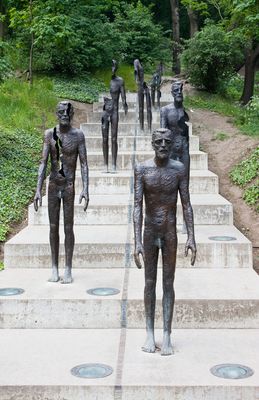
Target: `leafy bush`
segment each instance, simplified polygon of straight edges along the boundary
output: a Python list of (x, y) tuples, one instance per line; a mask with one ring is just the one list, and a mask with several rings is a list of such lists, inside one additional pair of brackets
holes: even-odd
[(247, 204), (251, 206), (255, 206), (256, 211), (259, 212), (259, 180), (257, 180), (255, 184), (249, 187), (244, 191), (243, 198)]
[(187, 47), (183, 54), (182, 58), (191, 83), (198, 87), (204, 87), (210, 92), (216, 92), (219, 88), (220, 81), (224, 80), (233, 74), (236, 66), (243, 60), (243, 51), (244, 43), (242, 43), (242, 37), (233, 31), (226, 33), (220, 26), (214, 25), (207, 25), (191, 39), (187, 43)]
[(105, 91), (106, 89), (105, 85), (101, 81), (94, 78), (89, 75), (84, 75), (77, 78), (69, 78), (65, 76), (58, 77), (54, 78), (54, 91), (57, 96), (61, 98), (68, 98), (68, 99), (91, 103), (98, 100), (99, 93)]
[(258, 176), (259, 172), (259, 146), (248, 158), (242, 161), (236, 166), (234, 168), (230, 173), (230, 178), (231, 176), (232, 181), (238, 185), (243, 186), (250, 182), (256, 177)]
[(1, 167), (0, 172), (0, 241), (4, 241), (13, 224), (20, 221), (24, 217), (25, 213), (26, 207), (33, 196), (36, 186), (38, 165), (41, 153), (42, 137), (40, 130), (53, 125), (55, 121), (54, 110), (57, 103), (57, 98), (53, 95), (52, 88), (52, 82), (48, 79), (42, 79), (35, 82), (33, 89), (30, 89), (28, 83), (13, 79), (8, 79), (1, 86), (0, 109), (0, 163)]
[(11, 75), (12, 70), (10, 62), (6, 53), (7, 53), (8, 44), (7, 43), (0, 40), (0, 81), (2, 81), (6, 78)]

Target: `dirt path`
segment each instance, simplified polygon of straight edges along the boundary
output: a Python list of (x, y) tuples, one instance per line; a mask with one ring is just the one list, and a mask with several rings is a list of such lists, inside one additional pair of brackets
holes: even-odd
[[(200, 149), (208, 153), (209, 169), (218, 175), (219, 179), (219, 193), (233, 204), (234, 212), (234, 224), (253, 244), (254, 266), (259, 272), (259, 215), (247, 205), (242, 198), (242, 190), (231, 182), (229, 175), (230, 170), (241, 160), (247, 157), (250, 152), (258, 146), (258, 140), (247, 136), (240, 133), (237, 128), (230, 123), (228, 118), (213, 112), (205, 110), (196, 110), (189, 112), (191, 120), (193, 124), (193, 134), (200, 136)], [(220, 132), (226, 135), (224, 140), (219, 139)]]

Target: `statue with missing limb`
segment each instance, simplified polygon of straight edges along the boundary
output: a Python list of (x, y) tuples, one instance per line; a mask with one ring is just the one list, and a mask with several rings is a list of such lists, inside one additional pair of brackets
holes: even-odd
[[(188, 177), (188, 183), (189, 185), (190, 171), (190, 165), (189, 142), (189, 129), (186, 123), (189, 121), (189, 117), (185, 110), (183, 106), (183, 83), (179, 81), (173, 83), (171, 91), (174, 101), (174, 102), (168, 105), (161, 108), (160, 115), (160, 126), (171, 130), (174, 137), (171, 158), (180, 161), (184, 164), (187, 171)], [(183, 233), (186, 233), (186, 224), (184, 221), (183, 228)]]
[(60, 279), (58, 267), (59, 247), (59, 222), (61, 199), (63, 203), (65, 243), (65, 267), (64, 276), (61, 283), (72, 283), (72, 261), (74, 246), (74, 234), (73, 230), (74, 214), (74, 201), (75, 191), (74, 186), (77, 160), (78, 156), (81, 164), (81, 173), (83, 185), (83, 189), (79, 198), (79, 204), (85, 199), (84, 211), (86, 211), (89, 199), (88, 192), (88, 172), (87, 157), (84, 133), (80, 130), (72, 127), (71, 123), (73, 115), (73, 107), (70, 102), (65, 101), (58, 103), (57, 110), (57, 116), (59, 123), (56, 127), (45, 131), (42, 155), (42, 159), (39, 167), (37, 189), (34, 199), (34, 205), (35, 211), (38, 211), (38, 206), (42, 204), (42, 197), (41, 193), (47, 167), (48, 159), (50, 155), (51, 167), (48, 189), (48, 208), (50, 228), (50, 243), (52, 263), (52, 275), (49, 282), (58, 282)]
[(102, 125), (103, 147), (104, 165), (105, 163), (106, 172), (108, 172), (108, 160), (109, 138), (109, 124), (111, 127), (111, 138), (112, 146), (111, 150), (112, 154), (112, 168), (111, 172), (115, 173), (116, 171), (117, 156), (118, 150), (118, 143), (117, 138), (118, 134), (119, 112), (119, 98), (121, 94), (123, 106), (125, 114), (127, 114), (128, 108), (126, 101), (126, 95), (125, 91), (124, 80), (116, 75), (117, 67), (117, 62), (114, 60), (112, 60), (112, 76), (110, 86), (111, 102), (104, 98), (104, 112), (102, 116)]
[[(178, 190), (182, 201), (184, 216), (186, 221), (188, 236), (185, 248), (185, 256), (191, 249), (191, 265), (194, 265), (196, 256), (196, 247), (194, 234), (193, 213), (190, 201), (186, 169), (180, 161), (172, 160), (170, 156), (172, 145), (172, 134), (170, 130), (160, 128), (152, 134), (152, 145), (155, 152), (155, 158), (138, 164), (135, 168), (134, 199), (134, 214), (133, 212), (135, 246), (134, 257), (137, 267), (141, 269), (140, 253), (144, 259), (145, 273), (145, 280), (144, 299), (147, 337), (142, 350), (151, 353), (155, 352), (157, 347), (155, 343), (154, 330), (155, 305), (156, 301), (156, 289), (158, 254), (161, 248), (163, 264), (163, 332), (163, 342), (160, 355), (169, 355), (173, 353), (171, 341), (171, 328), (175, 297), (174, 288), (174, 282), (177, 246), (176, 219), (176, 211)], [(145, 210), (144, 233), (142, 243), (143, 197), (145, 201)]]
[(135, 80), (137, 84), (138, 88), (138, 101), (139, 115), (139, 119), (140, 129), (144, 131), (144, 99), (146, 96), (147, 114), (148, 128), (151, 132), (152, 116), (151, 98), (149, 89), (144, 79), (144, 70), (139, 60), (135, 58), (134, 63), (134, 72)]

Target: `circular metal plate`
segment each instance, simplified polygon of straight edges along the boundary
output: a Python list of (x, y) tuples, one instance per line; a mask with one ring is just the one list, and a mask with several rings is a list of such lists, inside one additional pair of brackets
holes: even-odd
[(71, 374), (77, 377), (90, 379), (103, 378), (108, 376), (112, 374), (113, 373), (113, 369), (109, 366), (104, 364), (100, 364), (88, 363), (90, 364), (85, 364), (79, 365), (71, 369)]
[(247, 378), (253, 375), (254, 371), (250, 368), (249, 367), (237, 364), (221, 364), (215, 366), (210, 369), (210, 372), (214, 375), (220, 378), (229, 379), (240, 379)]
[(100, 288), (95, 288), (87, 290), (87, 293), (91, 295), (100, 296), (108, 296), (115, 295), (121, 292), (118, 289), (109, 287), (98, 287)]
[(1, 288), (0, 291), (0, 296), (10, 296), (19, 295), (25, 292), (24, 291), (24, 290), (20, 288)]
[(213, 236), (209, 237), (209, 240), (220, 241), (231, 241), (238, 240), (234, 237), (228, 236)]

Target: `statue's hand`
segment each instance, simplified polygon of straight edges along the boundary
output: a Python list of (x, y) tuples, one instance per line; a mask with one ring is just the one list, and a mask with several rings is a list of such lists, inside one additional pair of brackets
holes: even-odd
[(187, 256), (190, 248), (191, 252), (191, 265), (193, 266), (195, 262), (197, 249), (196, 248), (196, 244), (194, 238), (188, 238), (185, 247), (185, 256)]
[(37, 190), (34, 198), (34, 208), (36, 212), (38, 211), (38, 207), (41, 206), (42, 206), (42, 198), (41, 191), (39, 190)]
[(79, 200), (79, 204), (81, 204), (82, 200), (85, 199), (84, 211), (86, 211), (88, 206), (89, 201), (89, 197), (88, 192), (82, 191), (82, 193), (80, 195)]
[(124, 109), (125, 115), (127, 115), (128, 111), (128, 107), (127, 103), (124, 103), (123, 107)]
[(134, 260), (137, 267), (137, 268), (141, 269), (142, 267), (142, 265), (140, 259), (140, 253), (145, 263), (145, 255), (143, 245), (140, 243), (135, 246), (134, 256)]

